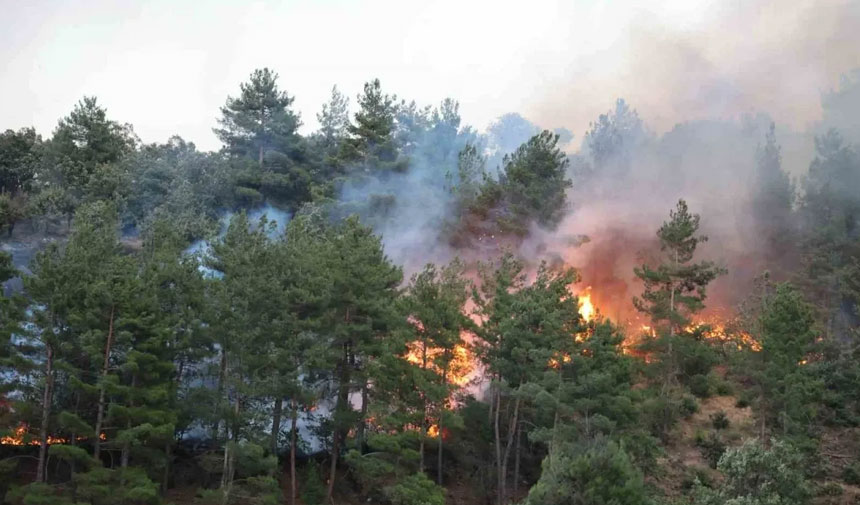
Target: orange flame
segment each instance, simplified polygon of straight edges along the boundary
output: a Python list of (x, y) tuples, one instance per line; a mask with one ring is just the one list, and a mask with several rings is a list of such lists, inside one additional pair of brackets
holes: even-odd
[(595, 308), (591, 300), (591, 287), (589, 286), (584, 293), (578, 295), (579, 308), (579, 312), (585, 321), (591, 321), (594, 316), (595, 312)]
[[(40, 439), (29, 434), (29, 427), (25, 424), (20, 424), (15, 430), (14, 435), (0, 437), (0, 445), (21, 446), (29, 445), (32, 446), (40, 446)], [(48, 435), (46, 441), (48, 445), (60, 444), (64, 444), (68, 443), (68, 439)], [(101, 433), (98, 438), (104, 442), (106, 438), (105, 433)], [(78, 441), (84, 440), (88, 437), (77, 436), (75, 440)]]
[[(8, 436), (0, 437), (0, 445), (25, 446), (23, 445), (39, 446), (41, 441), (36, 438), (31, 438), (28, 432), (28, 427), (25, 423), (16, 427), (14, 436)], [(48, 436), (47, 441), (48, 445), (55, 444), (62, 444), (67, 443), (67, 440), (63, 438)]]
[[(466, 346), (458, 343), (454, 348), (451, 362), (448, 367), (447, 374), (448, 380), (455, 385), (461, 387), (466, 386), (471, 380), (474, 369), (473, 360)], [(407, 344), (408, 352), (404, 357), (408, 362), (418, 365), (422, 365), (424, 358), (421, 351), (421, 341), (415, 341)], [(434, 359), (442, 353), (442, 349), (432, 348), (426, 349), (426, 359), (428, 368), (435, 371), (440, 374), (444, 372), (434, 363)]]

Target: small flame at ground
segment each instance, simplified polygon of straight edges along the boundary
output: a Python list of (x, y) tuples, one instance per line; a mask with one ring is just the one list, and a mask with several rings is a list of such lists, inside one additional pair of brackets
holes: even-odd
[[(0, 445), (21, 446), (27, 445), (36, 446), (40, 445), (39, 439), (29, 434), (29, 427), (25, 424), (20, 424), (15, 430), (14, 435), (0, 437)], [(47, 445), (62, 444), (68, 443), (67, 439), (59, 437), (47, 436)], [(106, 435), (102, 432), (98, 438), (103, 441), (106, 440)], [(85, 440), (88, 437), (76, 437), (77, 441)]]

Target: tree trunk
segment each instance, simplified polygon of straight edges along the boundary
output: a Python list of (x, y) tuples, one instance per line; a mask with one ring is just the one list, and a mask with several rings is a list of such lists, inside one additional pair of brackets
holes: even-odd
[(503, 504), (507, 499), (506, 489), (507, 479), (507, 465), (511, 449), (513, 445), (514, 437), (516, 431), (516, 427), (519, 421), (518, 417), (519, 413), (519, 408), (521, 400), (519, 396), (515, 400), (511, 421), (508, 428), (508, 434), (501, 466), (500, 479), (502, 483), (501, 496)]
[(550, 468), (554, 468), (554, 463), (555, 457), (557, 453), (558, 447), (558, 427), (560, 415), (559, 414), (558, 407), (556, 407), (554, 418), (553, 427), (553, 431), (551, 443), (549, 450), (549, 454)]
[(93, 455), (97, 462), (100, 458), (101, 440), (101, 434), (105, 411), (105, 400), (106, 392), (105, 383), (109, 369), (109, 364), (114, 328), (114, 324), (115, 306), (112, 304), (109, 319), (109, 328), (104, 353), (104, 357), (99, 386), (99, 398), (95, 428), (94, 451)]
[(279, 396), (275, 401), (272, 430), (270, 444), (270, 451), (272, 455), (277, 455), (279, 435), (283, 404), (283, 398)]
[(437, 457), (437, 484), (442, 487), (443, 475), (443, 421), (444, 415), (447, 405), (447, 394), (448, 390), (447, 375), (448, 372), (447, 367), (443, 372), (443, 384), (445, 388), (446, 396), (441, 405), (438, 417), (438, 434)]
[[(230, 444), (225, 445), (225, 453), (222, 477), (222, 505), (227, 505), (231, 491), (235, 473), (235, 457), (230, 449)], [(240, 411), (240, 396), (237, 390), (234, 406), (234, 415), (235, 419), (233, 424), (231, 436), (234, 445), (238, 443), (239, 429), (239, 424), (238, 420)]]
[[(221, 413), (221, 408), (224, 391), (228, 361), (227, 356), (226, 347), (222, 345), (217, 390), (215, 412), (215, 419), (213, 426), (212, 439), (217, 441), (219, 437)], [(227, 439), (227, 425), (225, 420), (225, 443)]]
[(47, 480), (46, 472), (48, 444), (47, 445), (48, 425), (53, 397), (53, 362), (54, 358), (52, 345), (46, 342), (45, 389), (43, 395), (43, 400), (40, 431), (40, 439), (39, 454), (36, 478), (36, 482), (43, 482)]
[(165, 462), (164, 471), (162, 476), (161, 491), (162, 496), (166, 494), (169, 486), (169, 479), (171, 470), (172, 454), (172, 443), (167, 443), (165, 447)]
[(503, 505), (503, 475), (501, 455), (501, 444), (499, 420), (501, 401), (500, 397), (501, 393), (501, 388), (497, 385), (496, 392), (496, 398), (495, 402), (496, 408), (494, 416), (494, 427), (495, 449), (497, 476), (497, 505)]
[(290, 447), (290, 474), (291, 490), (290, 505), (296, 505), (297, 499), (296, 461), (297, 437), (297, 425), (298, 409), (296, 401), (293, 399), (291, 402), (291, 424)]
[[(675, 288), (674, 280), (672, 280), (671, 290), (670, 295), (670, 311), (669, 315), (670, 319), (670, 336), (674, 336), (674, 310)], [(678, 262), (678, 254), (677, 249), (675, 252), (673, 266), (673, 274), (677, 272)], [(670, 349), (670, 358), (671, 356), (671, 344), (672, 346), (671, 339), (669, 343)]]
[(513, 495), (515, 499), (518, 494), (518, 486), (520, 471), (521, 442), (521, 427), (520, 423), (517, 423), (516, 428), (516, 432), (515, 437), (516, 441), (515, 454), (515, 463), (513, 483)]
[(344, 355), (342, 359), (339, 385), (338, 396), (335, 408), (335, 418), (333, 434), (329, 480), (327, 490), (326, 502), (331, 504), (336, 475), (336, 471), (339, 453), (342, 441), (346, 434), (345, 430), (340, 425), (342, 422), (342, 414), (345, 409), (349, 408), (349, 384), (350, 380), (349, 345), (344, 343)]
[(368, 382), (365, 380), (362, 385), (361, 395), (362, 393), (361, 414), (357, 431), (357, 444), (359, 452), (363, 454), (363, 450), (365, 442), (366, 428), (366, 423), (369, 400)]
[[(125, 468), (128, 466), (130, 454), (130, 443), (124, 441), (121, 454), (121, 468)], [(134, 391), (137, 384), (137, 376), (135, 373), (132, 377), (131, 387)], [(131, 429), (131, 422), (129, 419), (127, 422), (126, 429)], [(134, 407), (134, 402), (129, 400), (129, 407)]]
[[(427, 401), (424, 393), (420, 391), (421, 401), (421, 427), (419, 445), (419, 473), (423, 473), (425, 466), (425, 445), (428, 432), (427, 417)], [(427, 347), (426, 342), (422, 342), (422, 372), (427, 370)]]

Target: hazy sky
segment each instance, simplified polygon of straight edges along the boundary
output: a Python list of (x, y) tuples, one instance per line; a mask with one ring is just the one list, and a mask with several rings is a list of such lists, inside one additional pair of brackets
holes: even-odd
[(503, 112), (517, 111), (543, 127), (569, 127), (580, 140), (590, 120), (611, 107), (616, 97), (625, 97), (658, 132), (685, 118), (709, 116), (734, 117), (743, 112), (762, 111), (799, 130), (818, 118), (820, 93), (835, 85), (840, 74), (860, 65), (860, 1), (788, 0), (768, 2), (675, 0), (658, 2), (577, 0), (479, 1), (336, 0), (296, 1), (88, 1), (0, 0), (0, 129), (33, 125), (46, 136), (82, 95), (96, 95), (115, 120), (132, 123), (144, 142), (162, 141), (177, 133), (207, 149), (220, 146), (211, 131), (220, 107), (254, 68), (268, 66), (279, 72), (281, 87), (295, 97), (307, 131), (316, 128), (315, 114), (335, 83), (352, 98), (366, 80), (379, 76), (385, 90), (422, 104), (433, 104), (448, 96), (459, 100), (465, 121), (481, 128)]

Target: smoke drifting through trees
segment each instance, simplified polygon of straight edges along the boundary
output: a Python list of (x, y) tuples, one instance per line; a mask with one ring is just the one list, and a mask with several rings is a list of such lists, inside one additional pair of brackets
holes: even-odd
[[(505, 248), (511, 248), (534, 269), (541, 260), (576, 266), (583, 277), (582, 287), (593, 286), (594, 302), (605, 315), (623, 323), (636, 317), (629, 299), (639, 288), (631, 270), (657, 246), (653, 228), (664, 219), (666, 204), (683, 197), (703, 216), (702, 229), (712, 240), (700, 248), (704, 257), (727, 267), (729, 274), (713, 283), (708, 305), (710, 310), (731, 312), (758, 273), (769, 268), (779, 279), (798, 265), (798, 257), (789, 253), (798, 239), (788, 217), (798, 204), (794, 190), (798, 176), (787, 171), (784, 153), (791, 153), (790, 164), (807, 167), (814, 156), (807, 140), (824, 126), (799, 133), (775, 124), (764, 114), (684, 122), (658, 136), (627, 102), (621, 101), (594, 122), (584, 137), (582, 149), (571, 153), (568, 177), (573, 181), (561, 221), (553, 230), (532, 224), (525, 237), (487, 236), (464, 247), (451, 245), (447, 226), (457, 218), (457, 196), (446, 190), (446, 175), (457, 174), (455, 153), (467, 144), (478, 146), (487, 161), (484, 168), (490, 178), (497, 177), (505, 150), (519, 145), (540, 128), (514, 114), (503, 116), (481, 136), (465, 126), (455, 135), (459, 122), (448, 124), (449, 136), (442, 140), (426, 133), (417, 137), (408, 173), (387, 175), (345, 187), (340, 194), (343, 203), (372, 202), (366, 213), (382, 236), (388, 255), (411, 271), (428, 262), (444, 262), (457, 255), (473, 261), (498, 255)], [(831, 104), (850, 101), (859, 83), (848, 76), (839, 91), (824, 96), (823, 125), (845, 123), (844, 113)], [(374, 211), (374, 204), (385, 210)]]

